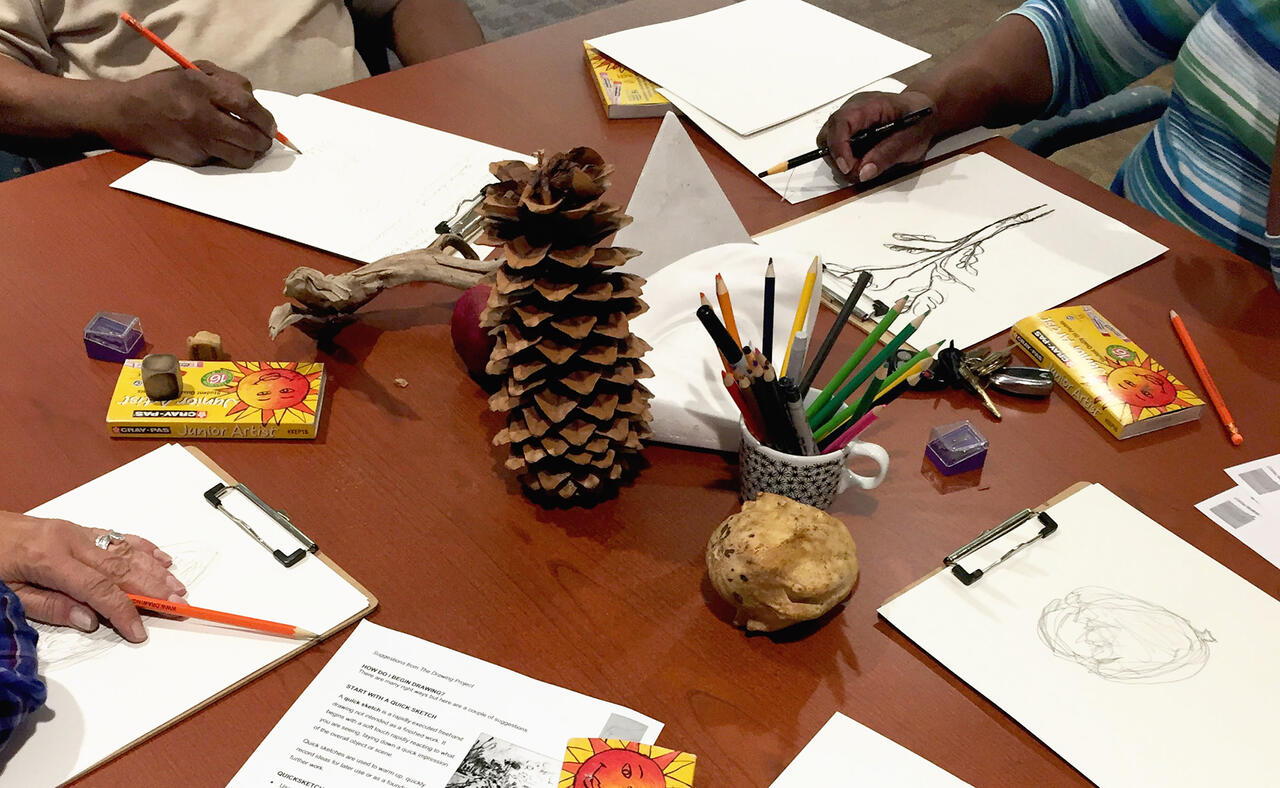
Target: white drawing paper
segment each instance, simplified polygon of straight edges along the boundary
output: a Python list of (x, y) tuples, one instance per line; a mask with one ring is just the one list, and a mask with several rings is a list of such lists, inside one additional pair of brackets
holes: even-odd
[[(607, 737), (652, 744), (663, 727), (662, 723), (626, 708), (552, 685), (400, 632), (362, 621), (231, 781), (230, 788), (244, 788), (273, 785), (374, 786), (449, 786), (533, 785), (526, 781), (511, 782), (476, 772), (467, 780), (452, 779), (470, 750), (515, 757), (539, 775), (554, 764), (545, 788), (552, 786), (570, 737)], [(283, 771), (290, 779), (275, 782)]]
[[(3, 782), (36, 788), (61, 784), (299, 647), (297, 640), (192, 619), (175, 620), (144, 614), (149, 639), (141, 645), (130, 644), (106, 629), (88, 636), (62, 628), (54, 637), (42, 634), (37, 654), (48, 689), (47, 706), (27, 721), (10, 742)], [(288, 569), (202, 498), (221, 479), (182, 447), (168, 444), (30, 511), (32, 515), (66, 519), (82, 525), (138, 534), (173, 552), (176, 575), (188, 585), (188, 600), (192, 605), (290, 624), (322, 634), (367, 608), (368, 599), (326, 564), (311, 555)], [(159, 688), (163, 691), (139, 691), (140, 687)]]
[(841, 713), (836, 711), (769, 788), (810, 788), (848, 783), (886, 788), (895, 786), (917, 788), (958, 788), (968, 784), (915, 753)]
[(313, 95), (296, 96), (257, 90), (254, 95), (275, 117), (278, 125), (303, 152), (300, 156), (277, 142), (264, 157), (245, 171), (223, 166), (189, 167), (153, 159), (114, 182), (113, 186), (366, 263), (393, 254), (427, 246), (437, 235), (434, 226), (453, 217), (461, 204), (494, 180), (488, 168), (492, 161), (530, 158), (529, 156)]
[[(818, 132), (827, 119), (851, 94), (845, 95), (797, 117), (749, 135), (740, 135), (670, 90), (662, 89), (662, 93), (688, 118), (752, 173), (762, 172), (779, 163), (813, 149)], [(795, 204), (850, 187), (848, 181), (837, 176), (825, 160), (816, 160), (781, 173), (765, 176), (761, 180), (789, 203)], [(926, 161), (994, 136), (992, 130), (980, 128), (945, 139), (932, 146), (926, 154)], [(898, 80), (886, 78), (860, 88), (859, 92), (868, 91), (899, 92), (906, 86)]]
[[(1048, 509), (1059, 527), (1055, 533), (1026, 547), (967, 587), (946, 570), (933, 575), (882, 606), (879, 613), (927, 652), (1100, 786), (1269, 786), (1280, 769), (1280, 753), (1274, 745), (1274, 710), (1280, 702), (1280, 684), (1273, 669), (1280, 657), (1280, 603), (1185, 542), (1097, 483)], [(1009, 537), (1019, 542), (1037, 530), (1035, 520)]]
[[(588, 40), (588, 44), (664, 88), (669, 89), (740, 135), (750, 134), (815, 109), (861, 86), (895, 73), (929, 58), (928, 54), (800, 0), (745, 0), (722, 8), (678, 20), (635, 28)], [(786, 48), (803, 41), (803, 57), (787, 53)]]
[(984, 153), (955, 158), (903, 180), (756, 236), (757, 242), (770, 249), (821, 255), (827, 268), (824, 287), (842, 301), (861, 269), (871, 270), (873, 278), (860, 306), (866, 310), (876, 299), (888, 304), (906, 295), (911, 301), (890, 330), (895, 333), (918, 315), (933, 310), (909, 343), (918, 348), (949, 339), (962, 349), (1010, 328), (1018, 319), (1058, 305), (1154, 258), (1167, 249), (1140, 233), (1086, 205), (1068, 197)]
[(776, 255), (751, 243), (721, 245), (695, 252), (650, 275), (643, 291), (649, 310), (630, 322), (632, 332), (653, 346), (643, 359), (654, 370), (654, 377), (644, 382), (654, 395), (651, 402), (653, 441), (733, 452), (738, 448), (740, 415), (722, 381), (723, 366), (716, 346), (695, 314), (700, 304), (698, 292), (706, 293), (716, 312), (721, 314), (715, 293), (715, 274), (722, 274), (731, 298), (741, 340), (762, 347), (764, 271), (771, 256), (775, 266), (775, 302), (772, 359), (781, 359), (799, 300), (803, 281), (813, 258), (784, 252)]

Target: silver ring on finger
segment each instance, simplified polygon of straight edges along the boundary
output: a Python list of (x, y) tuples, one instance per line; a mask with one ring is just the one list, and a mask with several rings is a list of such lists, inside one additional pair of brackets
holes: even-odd
[(125, 536), (122, 534), (113, 530), (109, 530), (95, 538), (94, 542), (95, 546), (106, 551), (112, 544), (125, 541)]

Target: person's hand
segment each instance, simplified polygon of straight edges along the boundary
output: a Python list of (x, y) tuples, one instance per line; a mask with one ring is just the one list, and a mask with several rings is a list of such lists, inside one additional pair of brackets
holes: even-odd
[(897, 165), (915, 163), (922, 160), (932, 141), (933, 133), (932, 115), (889, 136), (865, 151), (852, 151), (849, 140), (852, 136), (861, 131), (896, 119), (912, 111), (934, 106), (928, 95), (917, 92), (890, 93), (866, 92), (853, 95), (829, 117), (817, 136), (817, 145), (829, 149), (828, 162), (838, 173), (852, 181), (870, 181)]
[(187, 590), (167, 569), (172, 559), (146, 539), (130, 535), (119, 541), (112, 540), (106, 549), (97, 546), (94, 541), (108, 531), (82, 527), (65, 521), (40, 518), (0, 511), (0, 578), (19, 596), (29, 619), (57, 625), (70, 626), (88, 632), (97, 629), (99, 613), (124, 637), (134, 643), (147, 639), (140, 615), (125, 593), (133, 593), (177, 601)]
[(200, 70), (176, 68), (156, 72), (130, 81), (115, 83), (116, 87), (104, 100), (113, 103), (101, 137), (118, 150), (148, 154), (190, 166), (217, 162), (240, 168), (248, 168), (270, 148), (276, 129), (274, 117), (253, 97), (251, 84), (243, 77), (207, 61), (195, 61)]

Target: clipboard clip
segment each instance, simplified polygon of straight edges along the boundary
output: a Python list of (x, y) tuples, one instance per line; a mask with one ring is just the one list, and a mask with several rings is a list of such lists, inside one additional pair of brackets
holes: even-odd
[[(1057, 530), (1058, 524), (1045, 512), (1025, 509), (995, 527), (985, 530), (970, 542), (943, 558), (943, 564), (950, 567), (953, 574), (966, 586), (970, 586), (977, 582), (985, 573), (1036, 541), (1046, 538)], [(1037, 518), (1041, 524), (1039, 531), (1033, 536), (1009, 549), (999, 558), (985, 567), (968, 572), (957, 562), (962, 558), (973, 553), (1014, 530), (1033, 518)]]
[[(294, 566), (308, 554), (318, 551), (318, 545), (292, 524), (287, 514), (268, 505), (243, 484), (228, 485), (219, 483), (205, 492), (204, 497), (214, 508), (220, 510), (251, 538), (270, 552), (286, 568)], [(283, 529), (294, 537), (303, 546), (288, 555), (283, 551), (270, 545), (246, 522), (223, 506), (222, 497), (229, 492), (238, 492), (266, 514)]]

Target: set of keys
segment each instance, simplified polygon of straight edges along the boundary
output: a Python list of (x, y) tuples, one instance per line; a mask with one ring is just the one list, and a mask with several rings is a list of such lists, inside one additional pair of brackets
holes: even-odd
[(953, 347), (944, 348), (937, 354), (937, 361), (931, 371), (935, 384), (930, 388), (939, 388), (944, 385), (965, 389), (979, 398), (983, 406), (998, 420), (1003, 416), (986, 391), (991, 388), (1004, 393), (1027, 397), (1045, 397), (1051, 393), (1053, 385), (1052, 371), (1045, 369), (1012, 365), (1013, 345), (993, 352), (985, 346), (967, 354)]

